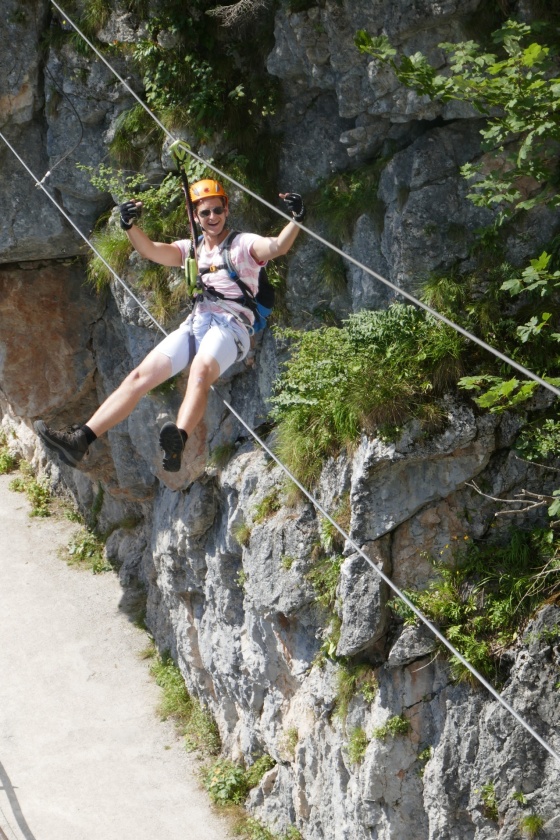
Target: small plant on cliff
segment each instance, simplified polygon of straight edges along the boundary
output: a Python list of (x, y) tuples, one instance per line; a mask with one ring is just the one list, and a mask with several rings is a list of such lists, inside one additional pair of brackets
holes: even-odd
[(244, 546), (248, 546), (250, 541), (251, 533), (251, 528), (248, 524), (244, 522), (239, 522), (233, 529), (233, 535), (235, 539), (240, 545)]
[(542, 828), (544, 827), (545, 821), (543, 817), (537, 814), (529, 814), (521, 818), (519, 825), (520, 830), (523, 837), (529, 840), (535, 840), (541, 833)]
[(252, 788), (258, 785), (266, 772), (274, 767), (276, 762), (269, 755), (264, 754), (253, 762), (247, 769), (227, 759), (221, 758), (205, 769), (202, 774), (203, 783), (213, 802), (220, 805), (234, 804), (239, 805), (243, 802)]
[(217, 467), (219, 469), (223, 469), (231, 459), (236, 450), (235, 444), (232, 441), (217, 445), (212, 451), (209, 460), (209, 465)]
[(293, 726), (285, 730), (280, 740), (279, 749), (282, 755), (287, 757), (290, 761), (294, 761), (295, 753), (299, 738), (299, 735), (297, 727)]
[(366, 165), (349, 173), (339, 173), (325, 181), (308, 203), (311, 217), (319, 218), (326, 227), (328, 238), (339, 246), (350, 241), (357, 220), (364, 212), (364, 195), (368, 196), (368, 211), (375, 211), (375, 205), (380, 173), (386, 160), (381, 159), (372, 164)]
[(347, 747), (349, 759), (353, 764), (360, 763), (365, 756), (369, 740), (366, 733), (362, 727), (356, 727), (351, 731)]
[(254, 509), (254, 523), (257, 524), (262, 522), (269, 518), (281, 509), (281, 503), (278, 497), (278, 490), (274, 490), (263, 497), (263, 499), (258, 503)]
[(411, 729), (411, 724), (409, 720), (401, 714), (388, 719), (384, 725), (377, 727), (373, 730), (372, 737), (382, 740), (385, 740), (389, 737), (403, 736), (409, 733)]
[[(321, 519), (320, 529), (321, 543), (323, 548), (327, 553), (336, 550), (340, 551), (344, 546), (344, 539), (336, 527), (327, 519)], [(342, 530), (348, 533), (350, 527), (351, 515), (351, 507), (350, 494), (345, 492), (332, 516), (333, 520), (339, 525)]]
[(347, 715), (350, 702), (359, 693), (368, 704), (374, 701), (378, 690), (377, 678), (374, 671), (368, 663), (353, 665), (346, 663), (341, 663), (337, 675), (336, 714), (344, 720)]
[(418, 775), (423, 778), (426, 766), (426, 765), (432, 756), (432, 747), (428, 746), (419, 752), (417, 758), (418, 763), (419, 761), (420, 767), (418, 770)]
[(275, 834), (269, 829), (259, 820), (244, 814), (234, 825), (234, 834), (246, 840), (304, 840), (298, 829), (294, 826), (289, 826), (285, 832), (281, 835)]
[(311, 583), (316, 593), (317, 602), (330, 614), (334, 613), (336, 602), (336, 592), (340, 575), (340, 570), (343, 560), (341, 556), (333, 556), (329, 557), (325, 557), (317, 562), (307, 574), (306, 577)]
[(249, 790), (255, 787), (259, 784), (265, 773), (272, 769), (276, 764), (275, 760), (269, 755), (265, 753), (254, 761), (246, 770), (246, 780)]
[(499, 817), (498, 805), (494, 782), (488, 782), (479, 789), (475, 790), (475, 793), (479, 794), (483, 807), (483, 812), (486, 817), (491, 820), (497, 822)]

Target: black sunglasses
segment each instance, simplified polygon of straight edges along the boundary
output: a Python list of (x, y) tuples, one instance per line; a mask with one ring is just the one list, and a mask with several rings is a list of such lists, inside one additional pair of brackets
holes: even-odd
[(210, 209), (201, 210), (197, 212), (198, 217), (206, 218), (210, 216), (213, 212), (216, 215), (222, 215), (226, 209), (222, 206), (217, 206)]

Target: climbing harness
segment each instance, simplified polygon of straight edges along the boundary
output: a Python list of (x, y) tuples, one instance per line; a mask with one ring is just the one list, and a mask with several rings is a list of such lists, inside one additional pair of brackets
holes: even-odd
[[(355, 551), (394, 593), (453, 655), (495, 699), (560, 765), (560, 754), (519, 714), (452, 644), (431, 621), (427, 618), (395, 583), (365, 553), (334, 519), (314, 496), (308, 491), (224, 397), (212, 386), (213, 392), (217, 394), (226, 408), (239, 422), (268, 456), (272, 459), (318, 511), (344, 539), (347, 545)], [(163, 334), (168, 335), (165, 330), (133, 293), (126, 284), (117, 274), (49, 192), (44, 184), (39, 184), (44, 193), (107, 268), (113, 276), (149, 317)], [(0, 130), (0, 137), (35, 182), (37, 178)]]
[[(365, 553), (268, 447), (255, 431), (251, 429), (229, 402), (219, 395), (224, 405), (248, 432), (268, 456), (272, 459), (346, 542), (372, 569), (413, 613), (494, 698), (560, 765), (560, 755), (465, 658), (440, 631), (413, 603), (385, 573)], [(357, 260), (336, 247), (299, 222), (293, 222), (311, 236), (353, 264), (464, 336), (559, 397), (560, 390), (431, 308)], [(108, 269), (112, 275), (165, 335), (166, 331), (132, 292), (51, 195), (44, 185), (37, 181), (36, 177), (2, 133), (0, 137), (30, 175), (57, 208)], [(70, 19), (55, 0), (49, 2), (59, 11), (99, 58), (111, 71), (171, 140), (176, 140), (105, 58)], [(210, 168), (267, 207), (289, 221), (293, 221), (290, 217), (191, 151), (192, 157)]]
[[(223, 263), (217, 265), (213, 264), (203, 271), (199, 271), (199, 293), (201, 298), (208, 300), (229, 312), (238, 319), (251, 335), (263, 330), (267, 324), (267, 319), (272, 312), (275, 298), (274, 288), (270, 282), (265, 268), (261, 267), (258, 278), (258, 290), (255, 295), (240, 277), (233, 263), (231, 256), (231, 247), (234, 240), (241, 233), (233, 229), (217, 248)], [(239, 288), (240, 295), (234, 298), (227, 297), (212, 286), (210, 282), (214, 273), (224, 269)], [(254, 318), (253, 325), (243, 313), (230, 306), (233, 302), (251, 311)], [(199, 245), (203, 237), (199, 237)]]
[(269, 280), (264, 265), (260, 270), (258, 280), (258, 290), (255, 295), (240, 277), (233, 263), (231, 256), (231, 245), (240, 232), (234, 230), (229, 232), (227, 236), (219, 246), (219, 252), (224, 261), (222, 265), (213, 265), (205, 272), (200, 275), (204, 288), (220, 299), (225, 300), (224, 296), (211, 287), (208, 281), (204, 280), (204, 277), (224, 268), (240, 289), (241, 295), (236, 298), (226, 299), (248, 308), (253, 313), (254, 321), (252, 328), (252, 333), (257, 333), (266, 327), (268, 318), (272, 312), (275, 299), (275, 290)]

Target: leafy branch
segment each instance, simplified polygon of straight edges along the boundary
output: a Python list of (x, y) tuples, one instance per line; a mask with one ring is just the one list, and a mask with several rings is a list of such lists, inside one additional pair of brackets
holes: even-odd
[(448, 55), (449, 72), (445, 75), (437, 72), (421, 52), (395, 59), (397, 53), (386, 36), (372, 37), (363, 29), (356, 34), (355, 43), (359, 50), (393, 69), (399, 81), (419, 94), (444, 103), (457, 101), (469, 104), (475, 111), (488, 119), (481, 130), (483, 150), (494, 153), (495, 160), (463, 165), (461, 172), (473, 184), (474, 190), (468, 197), (478, 206), (498, 207), (504, 219), (519, 210), (527, 210), (545, 201), (555, 206), (560, 203), (560, 198), (551, 184), (557, 169), (557, 144), (560, 139), (560, 81), (556, 57), (549, 48), (531, 40), (531, 26), (510, 20), (491, 35), (498, 52), (486, 52), (477, 42), (443, 43), (438, 46)]

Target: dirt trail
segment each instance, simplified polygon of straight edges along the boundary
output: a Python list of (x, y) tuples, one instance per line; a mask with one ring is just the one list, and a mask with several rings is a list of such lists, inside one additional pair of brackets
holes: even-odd
[(215, 813), (195, 780), (196, 760), (187, 754), (170, 723), (161, 723), (155, 713), (160, 694), (139, 654), (148, 638), (117, 609), (122, 593), (115, 574), (96, 575), (70, 568), (56, 556), (58, 547), (66, 544), (75, 526), (65, 520), (29, 518), (26, 497), (8, 490), (10, 476), (0, 476), (0, 838), (10, 840), (209, 840), (223, 840), (230, 836), (226, 822)]

